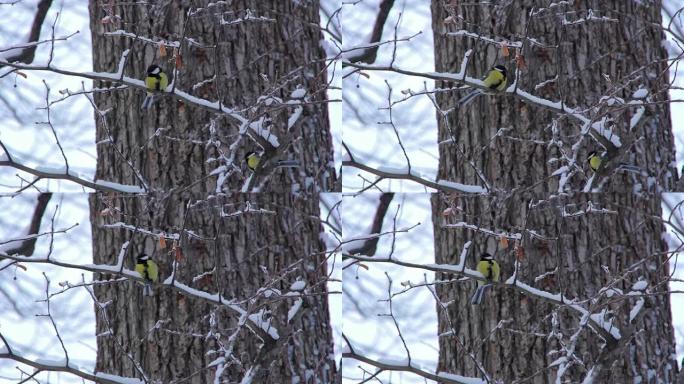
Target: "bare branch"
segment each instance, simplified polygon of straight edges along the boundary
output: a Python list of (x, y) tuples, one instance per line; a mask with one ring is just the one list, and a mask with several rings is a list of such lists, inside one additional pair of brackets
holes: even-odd
[(384, 0), (379, 4), (379, 9), (369, 42), (372, 46), (366, 49), (361, 53), (355, 56), (350, 57), (348, 60), (353, 63), (360, 62), (364, 62), (370, 64), (374, 63), (376, 59), (379, 46), (374, 44), (381, 40), (383, 29), (387, 20), (390, 11), (394, 4), (394, 0)]
[[(40, 229), (42, 218), (46, 210), (48, 204), (52, 196), (52, 193), (41, 193), (38, 197), (38, 202), (34, 211), (28, 231), (25, 235), (36, 235)], [(35, 249), (35, 244), (37, 240), (37, 237), (30, 237), (20, 242), (18, 246), (5, 250), (9, 254), (21, 254), (27, 256), (32, 256)]]
[[(40, 32), (45, 19), (53, 0), (41, 0), (38, 4), (37, 9), (28, 38), (28, 43), (34, 43), (38, 41), (40, 37)], [(28, 64), (33, 62), (37, 45), (32, 45), (22, 49), (21, 52), (5, 59), (9, 62), (20, 62)], [(4, 66), (1, 62), (0, 64), (0, 69)]]

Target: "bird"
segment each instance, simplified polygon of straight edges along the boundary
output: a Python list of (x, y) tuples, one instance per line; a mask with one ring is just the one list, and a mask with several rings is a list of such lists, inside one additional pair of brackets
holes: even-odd
[(587, 159), (587, 161), (591, 169), (595, 172), (597, 172), (601, 166), (603, 162), (603, 160), (602, 156), (598, 155), (596, 151), (592, 151), (588, 154)]
[[(500, 266), (489, 253), (483, 253), (475, 269), (482, 274), (488, 281), (495, 282), (499, 282), (500, 272)], [(486, 290), (493, 284), (483, 282), (479, 280), (477, 282), (477, 288), (471, 299), (471, 304), (476, 305), (481, 304)]]
[(591, 169), (596, 173), (601, 172), (604, 174), (611, 172), (615, 170), (620, 171), (632, 172), (637, 173), (641, 173), (641, 168), (635, 165), (624, 163), (618, 163), (617, 165), (609, 166), (611, 163), (615, 164), (615, 162), (610, 160), (615, 159), (615, 156), (611, 158), (608, 154), (608, 152), (605, 152), (599, 155), (596, 151), (591, 151), (587, 157), (587, 161)]
[[(505, 90), (507, 83), (507, 71), (505, 66), (499, 64), (492, 67), (486, 76), (483, 80), (485, 86), (492, 90), (501, 91)], [(465, 96), (458, 101), (459, 108), (460, 107), (464, 106), (477, 96), (483, 93), (483, 91), (479, 89), (475, 89)]]
[[(253, 172), (255, 172), (259, 165), (261, 161), (262, 156), (252, 150), (245, 155), (244, 159), (246, 163), (248, 168)], [(276, 167), (298, 167), (299, 165), (298, 161), (294, 160), (281, 160), (276, 163)]]
[(506, 88), (507, 82), (507, 71), (504, 65), (496, 65), (491, 68), (489, 72), (483, 81), (484, 85), (493, 90), (502, 91)]
[(148, 255), (143, 253), (138, 256), (136, 261), (135, 270), (145, 281), (145, 286), (143, 292), (143, 296), (153, 296), (151, 284), (158, 280), (158, 267), (157, 263), (152, 260)]
[(154, 92), (164, 91), (168, 85), (168, 77), (166, 73), (156, 64), (151, 64), (147, 69), (147, 75), (145, 79), (145, 85), (148, 91), (146, 96), (141, 107), (144, 110), (148, 109), (152, 104), (154, 100)]
[(261, 158), (256, 152), (251, 151), (246, 154), (244, 158), (247, 165), (250, 170), (254, 172), (257, 168), (260, 162)]

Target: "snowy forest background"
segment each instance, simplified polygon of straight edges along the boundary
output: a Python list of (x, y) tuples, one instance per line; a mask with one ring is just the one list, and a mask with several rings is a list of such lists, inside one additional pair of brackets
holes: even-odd
[[(433, 89), (433, 81), (392, 73), (343, 77), (345, 72), (338, 66), (328, 73), (343, 90), (329, 88), (329, 110), (334, 142), (336, 169), (342, 169), (342, 193), (321, 194), (321, 216), (327, 218), (336, 201), (343, 200), (339, 208), (343, 241), (365, 238), (369, 233), (380, 196), (378, 190), (396, 192), (384, 221), (383, 230), (411, 228), (406, 233), (380, 237), (376, 254), (386, 255), (392, 252), (404, 261), (426, 264), (434, 262), (433, 235), (429, 188), (407, 180), (383, 180), (374, 188), (367, 188), (374, 175), (352, 167), (340, 167), (343, 157), (342, 138), (352, 152), (370, 166), (387, 169), (405, 168), (404, 150), (415, 172), (426, 179), (435, 180), (438, 165), (437, 130), (434, 107), (427, 97), (409, 98), (391, 111), (404, 147), (399, 146), (393, 126), (375, 123), (387, 120), (387, 89), (393, 88), (392, 100), (403, 100), (402, 90)], [(439, 353), (435, 301), (429, 287), (410, 287), (435, 280), (432, 272), (380, 263), (344, 268), (339, 255), (330, 259), (331, 277), (344, 282), (329, 282), (331, 319), (335, 337), (335, 361), (340, 362), (343, 349), (342, 329), (354, 346), (373, 359), (405, 362), (405, 346), (411, 351), (413, 365), (428, 371), (436, 370)], [(0, 332), (28, 356), (43, 361), (60, 361), (63, 349), (53, 330), (56, 325), (74, 364), (89, 370), (95, 365), (95, 316), (92, 298), (85, 288), (66, 289), (64, 282), (75, 283), (92, 280), (92, 276), (81, 271), (38, 264), (3, 269), (0, 261)], [(60, 100), (60, 90), (89, 88), (89, 81), (47, 72), (32, 72), (26, 77), (16, 74), (0, 78), (0, 139), (33, 165), (59, 167), (63, 158), (50, 128), (37, 122), (45, 121), (46, 83), (49, 87), (49, 101)], [(37, 255), (50, 253), (63, 262), (92, 263), (87, 188), (62, 180), (41, 180), (35, 187), (53, 192), (40, 232), (70, 228), (67, 236), (43, 237), (36, 242)], [(410, 39), (379, 46), (377, 66), (393, 60), (401, 68), (428, 73), (434, 70), (430, 2), (419, 0), (395, 1), (384, 28), (383, 40)], [(92, 179), (96, 162), (93, 111), (90, 103), (84, 95), (51, 105), (51, 121), (74, 171)], [(77, 71), (92, 71), (88, 11), (81, 0), (64, 0), (51, 6), (40, 36), (61, 36), (70, 36), (67, 41), (55, 44), (54, 64)], [(342, 49), (342, 60), (355, 52), (350, 49), (367, 43), (381, 0), (339, 1), (322, 0), (321, 21), (341, 25), (343, 46), (338, 48), (330, 35), (322, 42), (330, 59)], [(0, 167), (0, 250), (5, 249), (28, 228), (36, 197), (35, 190), (15, 194), (18, 176), (30, 181), (32, 176), (9, 167)], [(0, 16), (9, 22), (0, 23), (0, 57), (13, 53), (4, 49), (24, 40), (38, 1), (0, 1)], [(684, 356), (684, 289), (682, 263), (676, 255), (671, 260), (671, 299), (679, 362)], [(677, 101), (670, 104), (677, 151), (677, 169), (684, 167), (684, 110)], [(683, 194), (664, 194), (663, 215), (684, 228)], [(342, 362), (345, 383), (360, 383), (374, 368), (348, 358)], [(409, 372), (385, 372), (377, 377), (385, 382), (409, 384), (431, 382)], [(19, 375), (16, 361), (0, 360), (0, 381), (14, 382)], [(45, 382), (74, 383), (82, 381), (68, 374), (45, 372), (36, 378)], [(679, 31), (681, 20), (669, 18), (684, 2), (667, 1), (663, 13), (664, 24), (672, 21)], [(53, 324), (44, 315), (47, 278), (50, 292), (67, 291), (51, 299)], [(50, 53), (49, 46), (41, 46), (36, 53), (35, 63), (44, 62)], [(673, 249), (681, 248), (682, 241), (674, 232), (664, 235)], [(395, 293), (393, 317), (377, 316), (388, 312), (388, 289)], [(672, 57), (682, 55), (682, 48), (671, 42), (665, 42)], [(671, 100), (682, 100), (682, 90), (670, 89)], [(677, 65), (671, 74), (675, 87), (680, 85)], [(353, 249), (359, 242), (345, 242), (343, 249)], [(336, 238), (328, 228), (328, 238)], [(32, 369), (20, 365), (27, 373)], [(403, 340), (397, 336), (400, 328)]]

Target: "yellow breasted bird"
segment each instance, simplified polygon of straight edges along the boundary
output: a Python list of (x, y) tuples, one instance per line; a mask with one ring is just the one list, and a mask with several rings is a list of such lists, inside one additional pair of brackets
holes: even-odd
[(493, 90), (502, 91), (506, 88), (507, 82), (507, 71), (504, 65), (496, 65), (491, 68), (487, 75), (483, 80), (483, 83), (489, 88)]
[[(253, 172), (255, 172), (261, 161), (262, 156), (255, 152), (251, 151), (245, 155), (244, 159), (249, 169)], [(299, 165), (298, 161), (294, 160), (281, 160), (276, 162), (276, 167), (298, 167)]]
[(247, 165), (250, 170), (254, 172), (257, 168), (260, 162), (261, 158), (256, 152), (251, 151), (246, 154), (244, 158)]
[[(483, 80), (484, 85), (488, 87), (489, 89), (497, 91), (502, 91), (506, 89), (507, 81), (507, 71), (505, 66), (499, 64), (492, 67), (487, 74)], [(483, 93), (480, 89), (475, 89), (467, 95), (460, 99), (458, 103), (459, 107), (464, 106), (477, 96)]]
[(155, 64), (151, 64), (147, 69), (147, 75), (145, 79), (145, 84), (148, 91), (143, 103), (141, 107), (144, 110), (148, 109), (152, 104), (154, 100), (154, 92), (158, 92), (163, 91), (167, 88), (169, 80), (167, 74), (163, 72), (161, 68)]
[(136, 261), (135, 270), (145, 281), (145, 286), (143, 292), (144, 296), (153, 296), (151, 284), (158, 280), (158, 265), (147, 255), (143, 253), (139, 255)]
[(599, 155), (596, 151), (591, 151), (587, 157), (587, 161), (591, 169), (595, 172), (605, 174), (611, 173), (613, 171), (623, 171), (637, 173), (641, 173), (642, 169), (638, 166), (625, 163), (616, 163), (614, 155), (611, 159), (607, 151)]
[(596, 151), (591, 151), (587, 157), (587, 161), (590, 167), (594, 172), (598, 171), (601, 166), (603, 162), (603, 160), (602, 156), (598, 155)]
[[(495, 282), (499, 282), (500, 272), (500, 266), (489, 253), (483, 253), (475, 269), (482, 274), (488, 281)], [(477, 288), (471, 299), (471, 304), (476, 305), (481, 304), (486, 291), (492, 284), (483, 282), (479, 280), (477, 282)]]

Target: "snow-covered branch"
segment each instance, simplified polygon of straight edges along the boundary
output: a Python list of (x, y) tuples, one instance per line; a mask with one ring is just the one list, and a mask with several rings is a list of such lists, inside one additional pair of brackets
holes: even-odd
[[(559, 293), (555, 294), (532, 287), (522, 282), (513, 275), (509, 279), (502, 283), (493, 283), (494, 285), (510, 288), (529, 296), (557, 305), (566, 306), (582, 315), (589, 313), (589, 310), (584, 307), (581, 301), (568, 298)], [(443, 264), (421, 264), (401, 261), (394, 258), (391, 259), (387, 258), (369, 257), (360, 255), (345, 255), (349, 258), (358, 261), (381, 263), (389, 263), (401, 266), (426, 270), (437, 272), (462, 275), (469, 278), (488, 282), (480, 272), (459, 265)], [(591, 314), (590, 319), (594, 329), (603, 337), (608, 340), (619, 340), (621, 337), (620, 330), (613, 324), (605, 321), (597, 314)]]
[(92, 181), (85, 178), (76, 172), (72, 170), (67, 171), (65, 167), (59, 168), (55, 168), (42, 166), (34, 167), (27, 165), (15, 155), (12, 155), (4, 144), (0, 141), (0, 146), (4, 150), (4, 154), (0, 155), (0, 167), (7, 166), (26, 172), (33, 175), (38, 179), (58, 179), (70, 181), (85, 187), (104, 192), (133, 193), (144, 193), (145, 190), (137, 186), (127, 185), (101, 180)]
[[(258, 314), (247, 314), (247, 311), (240, 306), (234, 303), (235, 299), (228, 299), (219, 294), (212, 294), (192, 288), (169, 277), (159, 285), (168, 287), (184, 295), (202, 300), (213, 304), (220, 305), (231, 310), (235, 313), (241, 315), (248, 315), (250, 327), (257, 335), (265, 340), (273, 339), (277, 340), (279, 336), (278, 330), (272, 325), (268, 321), (264, 321)], [(29, 257), (17, 255), (10, 255), (0, 250), (0, 259), (8, 259), (23, 263), (36, 263), (49, 264), (61, 267), (88, 271), (96, 273), (119, 275), (144, 284), (145, 280), (135, 271), (129, 270), (117, 265), (97, 264), (77, 264), (64, 262), (52, 259), (44, 258)]]
[[(487, 92), (491, 91), (483, 82), (481, 79), (466, 76), (464, 72), (455, 73), (441, 72), (421, 72), (403, 69), (398, 67), (390, 66), (369, 65), (349, 62), (345, 60), (344, 64), (359, 70), (372, 71), (388, 71), (406, 75), (425, 78), (439, 81), (456, 82)], [(512, 83), (505, 91), (501, 92), (501, 96), (513, 96), (525, 102), (569, 117), (584, 126), (591, 123), (592, 119), (579, 109), (570, 107), (560, 101), (555, 101), (536, 96), (519, 88), (516, 83)], [(614, 142), (616, 146), (620, 146), (619, 139), (616, 135), (609, 132), (603, 132), (598, 125), (592, 124), (592, 135), (610, 136), (607, 139)]]
[(13, 360), (19, 363), (25, 364), (32, 367), (38, 372), (42, 371), (61, 372), (65, 372), (74, 375), (83, 379), (102, 384), (144, 384), (142, 380), (138, 379), (113, 375), (101, 373), (90, 373), (83, 370), (77, 366), (71, 363), (67, 363), (65, 360), (57, 361), (41, 359), (31, 359), (18, 352), (14, 351), (4, 336), (0, 332), (0, 339), (2, 339), (4, 345), (0, 345), (0, 359), (4, 358)]
[(347, 348), (342, 354), (343, 358), (350, 358), (373, 366), (382, 371), (392, 371), (409, 372), (424, 378), (432, 380), (439, 383), (456, 384), (486, 384), (484, 380), (476, 378), (463, 376), (441, 372), (434, 374), (420, 368), (413, 366), (407, 361), (398, 361), (386, 359), (378, 360), (370, 358), (360, 353), (357, 353), (350, 343), (347, 337), (343, 335), (344, 339), (347, 344)]
[(375, 168), (366, 164), (359, 162), (352, 156), (348, 156), (342, 161), (342, 165), (356, 168), (373, 174), (383, 179), (398, 179), (409, 180), (433, 189), (444, 192), (451, 192), (473, 194), (487, 194), (487, 189), (480, 186), (463, 184), (444, 180), (432, 181), (425, 178), (413, 170), (410, 171), (406, 168), (401, 169), (385, 167), (381, 167)]
[[(143, 80), (133, 78), (113, 72), (82, 72), (69, 70), (47, 65), (29, 65), (21, 63), (11, 63), (0, 57), (0, 65), (6, 65), (17, 69), (43, 71), (48, 71), (59, 74), (108, 82), (122, 83), (130, 87), (139, 89), (146, 92), (148, 92)], [(225, 106), (218, 101), (209, 101), (175, 88), (172, 92), (164, 92), (164, 95), (169, 95), (189, 104), (214, 112), (223, 114), (231, 118), (241, 124), (246, 124), (248, 120), (235, 110)]]

